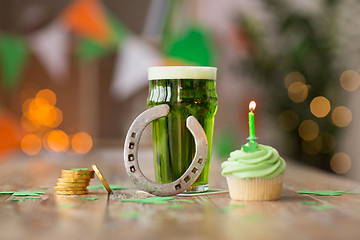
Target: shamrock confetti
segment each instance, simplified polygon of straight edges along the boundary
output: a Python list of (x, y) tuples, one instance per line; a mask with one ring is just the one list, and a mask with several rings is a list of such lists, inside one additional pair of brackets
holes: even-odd
[(17, 198), (15, 199), (10, 199), (7, 201), (16, 202), (22, 202), (26, 199), (21, 199)]
[(229, 204), (229, 205), (223, 208), (219, 208), (218, 211), (222, 213), (227, 213), (231, 212), (234, 208), (242, 208), (246, 207), (246, 204)]
[(324, 210), (328, 210), (331, 209), (331, 206), (327, 205), (320, 205), (318, 206), (312, 206), (312, 209), (318, 211)]
[(180, 196), (187, 196), (191, 195), (191, 196), (195, 195), (196, 196), (212, 194), (220, 193), (224, 193), (228, 192), (228, 190), (216, 189), (211, 189), (201, 192), (184, 192), (177, 195)]
[(344, 191), (334, 191), (330, 190), (324, 191), (311, 191), (303, 190), (299, 190), (298, 193), (301, 194), (312, 194), (320, 196), (340, 196), (344, 193), (346, 192)]
[(128, 212), (124, 212), (120, 213), (120, 217), (124, 218), (133, 219), (139, 218), (141, 214), (139, 213), (141, 212), (135, 211), (126, 211)]
[(317, 202), (313, 201), (304, 201), (302, 202), (301, 203), (301, 204), (306, 205), (317, 205)]
[(179, 204), (171, 204), (173, 205), (168, 205), (167, 208), (172, 209), (182, 209), (183, 207), (183, 205)]
[(1, 195), (13, 194), (15, 192), (9, 191), (7, 192), (0, 192), (0, 196)]
[(25, 197), (22, 199), (42, 199), (39, 197)]
[(12, 196), (37, 196), (41, 194), (45, 194), (45, 192), (33, 191), (22, 191), (18, 192), (14, 192)]
[(91, 198), (85, 198), (83, 199), (91, 201), (96, 200), (101, 200), (101, 198), (97, 197), (92, 197), (94, 198), (89, 197)]

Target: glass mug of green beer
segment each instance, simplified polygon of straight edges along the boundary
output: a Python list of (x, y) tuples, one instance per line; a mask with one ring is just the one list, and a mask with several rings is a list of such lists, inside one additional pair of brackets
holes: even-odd
[(186, 127), (186, 119), (191, 115), (195, 117), (201, 124), (207, 136), (209, 150), (207, 162), (203, 171), (196, 181), (187, 191), (194, 192), (199, 192), (208, 190), (208, 183), (210, 162), (214, 123), (214, 117), (218, 107), (216, 89), (216, 68), (212, 67), (172, 66), (166, 66), (162, 67), (151, 67), (148, 69), (149, 91), (147, 102), (148, 108), (167, 103), (170, 107), (170, 111), (167, 116), (159, 119), (152, 122), (152, 135), (156, 182), (161, 183), (168, 183), (177, 179), (185, 172), (192, 161), (196, 150), (194, 140), (192, 135)]

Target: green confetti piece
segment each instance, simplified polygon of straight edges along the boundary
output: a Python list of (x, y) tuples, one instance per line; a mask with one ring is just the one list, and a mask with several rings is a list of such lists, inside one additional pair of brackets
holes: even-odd
[(67, 209), (68, 208), (72, 208), (76, 205), (74, 204), (63, 204), (55, 206), (58, 208), (62, 208)]
[(0, 192), (0, 196), (1, 195), (13, 194), (15, 192), (9, 191), (7, 192)]
[(89, 197), (91, 198), (85, 198), (83, 199), (91, 201), (94, 200), (101, 200), (101, 198), (97, 197), (92, 197), (94, 198)]
[(194, 201), (186, 199), (174, 199), (169, 201), (174, 201), (177, 202), (175, 201), (181, 202), (194, 203)]
[(223, 213), (227, 213), (231, 212), (234, 208), (245, 208), (246, 206), (246, 204), (229, 204), (229, 205), (223, 208), (221, 208), (217, 209), (218, 212)]
[(320, 196), (340, 196), (344, 193), (346, 192), (344, 191), (334, 191), (330, 190), (322, 191), (311, 191), (303, 190), (299, 190), (298, 193), (301, 194), (312, 194)]
[(41, 199), (41, 197), (25, 197), (22, 199)]
[(121, 212), (120, 214), (120, 217), (130, 219), (135, 219), (140, 217), (141, 216), (140, 212), (136, 211), (129, 211), (125, 212)]
[(49, 187), (43, 186), (39, 187), (38, 188), (38, 189), (45, 190), (49, 189)]
[(298, 193), (301, 194), (312, 194), (315, 192), (313, 191), (299, 190)]
[(88, 168), (72, 168), (71, 171), (83, 171), (88, 170)]
[(253, 215), (248, 215), (244, 218), (248, 221), (251, 222), (258, 222), (263, 221), (265, 220), (265, 216), (264, 215), (256, 214), (251, 214)]
[(312, 206), (311, 209), (318, 211), (324, 210), (328, 210), (332, 208), (331, 207), (330, 205), (320, 205), (318, 206)]
[(301, 203), (301, 204), (306, 205), (317, 205), (317, 202), (313, 201), (304, 201), (302, 202)]
[(230, 208), (224, 207), (226, 208), (220, 208), (216, 209), (217, 212), (222, 213), (228, 213), (232, 211), (232, 209)]
[(168, 205), (167, 208), (172, 209), (182, 209), (183, 207), (183, 205), (179, 204), (171, 204), (173, 205)]
[(15, 198), (17, 199), (9, 199), (9, 201), (14, 202), (22, 202), (26, 199), (21, 199)]
[(41, 194), (45, 194), (45, 192), (33, 191), (21, 191), (19, 192), (15, 192), (14, 191), (13, 196), (37, 196)]

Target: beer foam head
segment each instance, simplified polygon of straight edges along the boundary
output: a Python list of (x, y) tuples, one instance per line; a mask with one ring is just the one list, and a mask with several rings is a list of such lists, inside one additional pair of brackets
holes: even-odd
[(201, 79), (216, 80), (216, 76), (217, 68), (213, 67), (188, 66), (157, 66), (155, 67), (149, 67), (148, 70), (148, 80), (174, 79)]

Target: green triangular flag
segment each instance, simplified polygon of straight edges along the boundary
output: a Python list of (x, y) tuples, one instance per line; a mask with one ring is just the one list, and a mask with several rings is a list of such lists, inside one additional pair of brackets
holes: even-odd
[(25, 41), (22, 37), (9, 34), (2, 33), (0, 36), (0, 53), (1, 69), (3, 80), (4, 87), (7, 89), (14, 89), (18, 83), (18, 79), (21, 73), (24, 66), (28, 51), (27, 46)]
[(212, 41), (212, 38), (209, 33), (202, 28), (195, 25), (191, 25), (182, 35), (169, 40), (165, 47), (164, 51), (167, 56), (176, 58), (184, 60), (190, 64), (194, 64), (204, 66), (215, 66), (215, 46)]
[(78, 44), (76, 48), (76, 53), (80, 60), (87, 61), (95, 60), (104, 56), (108, 53), (108, 49), (107, 49), (103, 46), (94, 40), (89, 38), (82, 38), (84, 39), (80, 39)]

